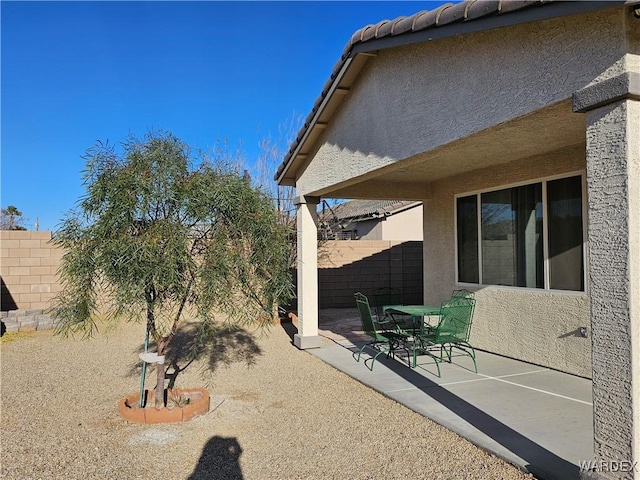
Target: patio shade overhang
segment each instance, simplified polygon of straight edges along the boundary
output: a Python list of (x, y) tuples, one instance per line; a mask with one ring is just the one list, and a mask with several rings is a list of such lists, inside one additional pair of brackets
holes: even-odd
[(314, 196), (322, 197), (364, 199), (391, 199), (421, 201), (429, 197), (431, 182), (472, 171), (539, 156), (550, 152), (586, 148), (584, 118), (571, 111), (571, 100), (567, 99), (527, 115), (405, 159), (400, 159), (386, 166), (312, 192)]
[[(423, 200), (423, 289), (425, 303), (433, 304), (468, 282), (475, 286), (481, 308), (477, 312), (473, 342), (484, 343), (487, 350), (593, 378), (593, 457), (603, 469), (588, 473), (591, 478), (639, 478), (608, 469), (607, 465), (640, 462), (640, 384), (633, 379), (640, 378), (640, 261), (640, 136), (640, 1), (600, 2), (468, 1), (363, 28), (352, 38), (276, 175), (277, 183), (297, 186), (299, 332), (293, 342), (302, 349), (320, 346), (318, 329), (317, 206), (320, 197)], [(519, 188), (537, 191), (530, 199), (497, 201), (500, 210), (522, 212), (522, 229), (517, 218), (506, 220), (513, 234), (492, 235), (498, 229), (482, 228), (482, 207), (494, 203), (493, 192), (511, 196)], [(554, 274), (564, 272), (570, 257), (575, 277), (582, 276), (581, 286), (567, 288), (551, 279)], [(479, 275), (466, 275), (460, 264), (460, 243), (466, 241), (470, 246), (461, 254)], [(535, 268), (518, 268), (518, 251), (528, 252)], [(510, 279), (522, 273), (535, 273), (536, 283), (518, 284)], [(560, 193), (566, 179), (573, 181), (573, 194)], [(469, 217), (457, 215), (465, 205), (457, 199), (468, 199)], [(529, 236), (516, 243), (518, 231), (529, 229)], [(495, 332), (519, 332), (505, 341)], [(569, 206), (580, 223), (567, 222)], [(589, 339), (576, 335), (586, 325)], [(501, 215), (487, 226), (502, 225)], [(504, 242), (504, 248), (496, 249), (495, 241)], [(504, 257), (512, 261), (502, 269)]]
[[(468, 0), (458, 4), (446, 4), (430, 12), (422, 11), (410, 16), (366, 26), (355, 33), (347, 44), (307, 118), (274, 177), (279, 185), (295, 185), (300, 171), (308, 163), (315, 145), (353, 86), (364, 66), (382, 50), (466, 34), (636, 3), (629, 1), (562, 2), (538, 0), (524, 1), (484, 1)], [(569, 99), (521, 118), (497, 126), (451, 144), (401, 160), (384, 168), (314, 192), (313, 195), (349, 198), (372, 198), (371, 192), (377, 192), (377, 198), (389, 198), (389, 192), (403, 192), (402, 199), (413, 200), (424, 198), (425, 184), (448, 175), (465, 171), (465, 158), (472, 158), (468, 154), (472, 148), (474, 160), (473, 169), (481, 168), (478, 158), (484, 158), (487, 165), (516, 160), (566, 146), (584, 144), (584, 120), (573, 112)], [(550, 128), (535, 128), (543, 124)]]

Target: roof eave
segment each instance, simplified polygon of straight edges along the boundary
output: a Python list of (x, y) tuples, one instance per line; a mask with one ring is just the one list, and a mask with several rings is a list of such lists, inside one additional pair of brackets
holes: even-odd
[[(640, 3), (636, 0), (572, 1), (522, 0), (510, 2), (496, 0), (492, 2), (463, 2), (455, 5), (446, 4), (433, 11), (424, 13), (432, 17), (433, 24), (428, 27), (417, 31), (410, 30), (394, 36), (390, 29), (385, 29), (385, 36), (376, 39), (381, 24), (364, 27), (355, 34), (347, 45), (330, 78), (278, 169), (273, 179), (280, 185), (295, 186), (297, 169), (306, 161), (311, 147), (327, 125), (330, 115), (326, 115), (327, 110), (333, 111), (344, 98), (360, 70), (371, 56), (375, 56), (378, 51), (460, 35), (544, 20), (575, 14)], [(413, 29), (421, 12), (415, 15)], [(412, 17), (402, 17), (394, 22), (410, 19)], [(451, 13), (447, 15), (445, 9), (451, 9)], [(349, 83), (344, 82), (345, 77), (349, 79)], [(485, 11), (478, 10), (481, 6)], [(336, 92), (342, 93), (336, 97)], [(489, 4), (496, 10), (490, 9)]]
[[(424, 30), (412, 32), (397, 36), (390, 36), (374, 39), (355, 45), (351, 51), (355, 55), (362, 53), (387, 49), (461, 35), (473, 33), (540, 21), (576, 14), (583, 13), (639, 3), (635, 0), (560, 1), (548, 0), (523, 0), (512, 3), (527, 4), (525, 8), (518, 10), (508, 10), (503, 8), (494, 14), (475, 19), (471, 18), (451, 18), (453, 23), (445, 24), (439, 23), (437, 28), (428, 28)], [(484, 0), (478, 0), (477, 4), (483, 4)], [(505, 4), (505, 2), (496, 2), (500, 4)]]
[(295, 186), (296, 179), (295, 176), (286, 176), (291, 167), (303, 163), (306, 159), (306, 155), (301, 153), (302, 148), (306, 145), (309, 138), (313, 133), (319, 134), (318, 129), (325, 127), (317, 121), (325, 111), (327, 106), (330, 102), (334, 102), (334, 93), (340, 86), (340, 82), (349, 68), (354, 58), (350, 56), (340, 61), (342, 63), (328, 90), (324, 95), (319, 105), (311, 112), (312, 116), (308, 117), (293, 144), (293, 148), (287, 153), (283, 163), (279, 168), (274, 178), (279, 185)]

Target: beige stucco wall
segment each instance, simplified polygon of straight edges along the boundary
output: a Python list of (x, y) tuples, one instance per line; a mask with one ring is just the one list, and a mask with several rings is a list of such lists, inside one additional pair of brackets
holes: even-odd
[(48, 231), (0, 231), (0, 274), (4, 283), (2, 304), (2, 310), (15, 309), (41, 309), (51, 307), (51, 301), (61, 288), (56, 274), (63, 254), (62, 250), (51, 244), (52, 233)]
[[(332, 118), (305, 168), (300, 171), (296, 186), (299, 194), (313, 193), (351, 179), (356, 171), (360, 175), (422, 153), (569, 98), (577, 90), (601, 78), (613, 76), (624, 69), (626, 46), (623, 9), (613, 9), (582, 15), (565, 17), (529, 25), (521, 25), (382, 51), (367, 64), (342, 107)], [(474, 160), (461, 158), (460, 163), (469, 166)]]
[[(365, 198), (369, 191), (377, 199), (386, 177), (369, 187), (366, 181), (377, 176), (382, 168), (394, 165), (407, 172), (405, 179), (425, 194), (393, 190), (398, 197), (424, 201), (425, 302), (436, 303), (449, 295), (455, 286), (454, 195), (584, 170), (586, 134), (582, 115), (571, 112), (571, 97), (576, 91), (638, 67), (638, 23), (628, 8), (611, 9), (385, 50), (368, 62), (342, 104), (324, 130), (305, 167), (298, 170), (297, 189), (300, 194), (330, 195), (333, 189), (344, 195), (351, 188), (357, 189), (357, 198)], [(581, 338), (576, 332), (582, 326), (590, 327), (589, 294), (489, 286), (477, 290), (478, 305), (471, 339), (478, 347), (583, 376), (592, 376), (590, 338)], [(562, 132), (556, 144), (546, 145), (536, 135), (545, 131), (545, 124)], [(448, 152), (449, 169), (424, 165), (438, 162), (442, 151)], [(517, 157), (510, 149), (515, 143), (521, 147)], [(422, 177), (411, 174), (420, 166)], [(478, 137), (486, 144), (473, 144)]]
[[(590, 280), (593, 327), (593, 350), (594, 451), (596, 459), (631, 459), (635, 462), (640, 461), (640, 338), (640, 138), (640, 100), (628, 99), (597, 108), (587, 114), (587, 129), (588, 147), (587, 160), (589, 199)], [(633, 477), (619, 472), (610, 478), (639, 478), (638, 469)]]
[(384, 218), (354, 223), (351, 227), (357, 229), (358, 239), (363, 240), (407, 241), (421, 241), (423, 238), (423, 206), (420, 205), (412, 208)]
[(423, 238), (423, 206), (421, 205), (388, 217), (381, 223), (382, 235), (382, 240), (388, 240), (421, 241)]
[[(476, 289), (477, 307), (474, 317), (471, 340), (474, 346), (504, 355), (587, 377), (591, 377), (591, 339), (577, 336), (576, 331), (581, 326), (590, 326), (588, 293), (564, 292), (493, 286), (483, 286)], [(466, 175), (432, 183), (431, 198), (425, 203), (424, 278), (426, 303), (438, 303), (455, 289), (461, 287), (455, 283), (455, 195), (536, 180), (551, 176), (583, 171), (585, 167), (585, 155), (584, 146), (569, 148), (529, 160), (476, 171)]]

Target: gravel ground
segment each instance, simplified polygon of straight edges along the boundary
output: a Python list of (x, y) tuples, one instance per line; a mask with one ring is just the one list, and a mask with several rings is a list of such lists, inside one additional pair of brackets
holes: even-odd
[[(175, 387), (207, 386), (211, 393), (211, 410), (205, 415), (185, 424), (147, 425), (129, 423), (117, 415), (117, 400), (138, 390), (140, 377), (136, 360), (145, 333), (142, 325), (129, 324), (114, 332), (87, 340), (62, 339), (47, 331), (5, 336), (1, 347), (1, 477), (8, 479), (247, 479), (390, 479), (397, 478), (436, 479), (518, 479), (533, 478), (429, 420), (361, 384), (309, 354), (294, 348), (282, 326), (273, 326), (268, 333), (243, 331), (222, 337), (207, 359), (186, 366), (179, 348), (174, 350), (179, 371)], [(147, 388), (154, 386), (149, 378)]]

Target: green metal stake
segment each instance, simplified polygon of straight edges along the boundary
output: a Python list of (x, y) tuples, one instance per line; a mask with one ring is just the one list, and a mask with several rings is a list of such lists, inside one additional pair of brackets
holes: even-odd
[[(141, 377), (140, 390), (138, 406), (140, 409), (143, 405), (144, 387), (146, 372), (147, 362), (143, 360)], [(149, 338), (149, 331), (148, 326), (146, 330), (144, 349), (144, 351), (146, 354), (148, 350)]]

